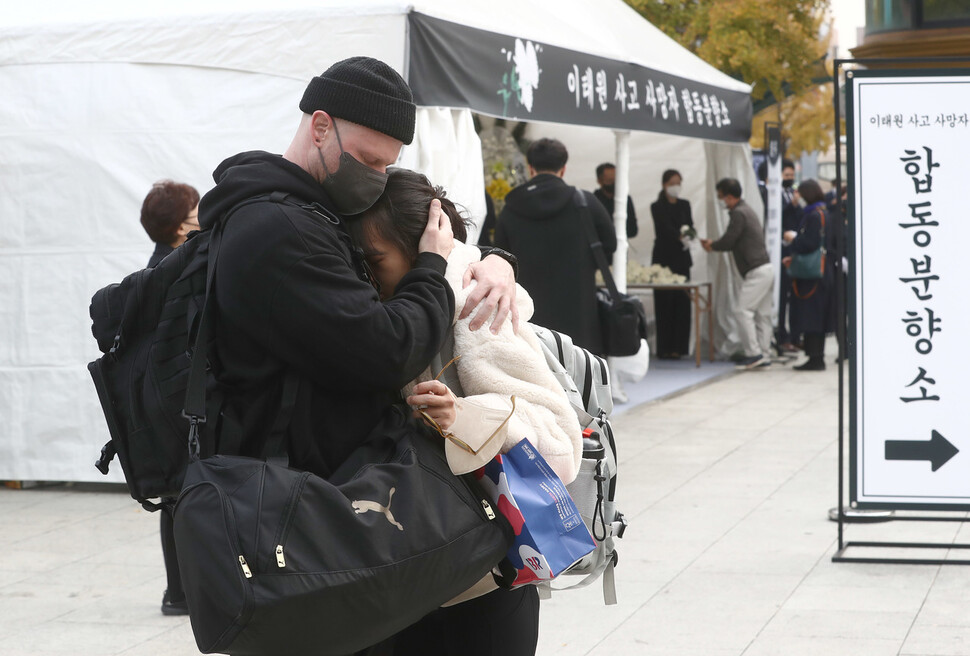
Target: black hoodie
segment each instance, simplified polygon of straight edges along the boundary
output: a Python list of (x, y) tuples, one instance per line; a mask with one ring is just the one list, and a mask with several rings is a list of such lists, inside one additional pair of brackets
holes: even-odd
[[(393, 403), (400, 402), (399, 390), (425, 368), (441, 347), (454, 315), (455, 299), (444, 278), (445, 260), (435, 254), (422, 253), (415, 268), (401, 280), (394, 298), (384, 303), (363, 275), (343, 227), (321, 213), (267, 200), (242, 206), (226, 222), (214, 278), (216, 309), (216, 367), (218, 381), (226, 388), (228, 403), (222, 419), (222, 431), (232, 422), (243, 426), (243, 454), (259, 455), (279, 409), (284, 372), (295, 371), (300, 377), (299, 393), (288, 432), (290, 466), (327, 476), (367, 435)], [(200, 202), (200, 224), (205, 231), (224, 219), (228, 210), (246, 199), (274, 192), (285, 192), (306, 203), (318, 203), (332, 212), (332, 204), (321, 186), (303, 169), (280, 156), (250, 151), (225, 160), (213, 173), (217, 184)]]
[[(596, 265), (578, 207), (575, 203), (575, 189), (557, 176), (542, 173), (512, 190), (505, 198), (505, 206), (497, 220), (494, 245), (514, 253), (518, 260), (519, 282), (532, 296), (536, 307), (532, 322), (570, 335), (575, 343), (597, 353), (603, 352), (595, 295), (595, 279)], [(611, 217), (592, 193), (584, 191), (591, 221), (608, 259), (616, 249), (616, 236)]]

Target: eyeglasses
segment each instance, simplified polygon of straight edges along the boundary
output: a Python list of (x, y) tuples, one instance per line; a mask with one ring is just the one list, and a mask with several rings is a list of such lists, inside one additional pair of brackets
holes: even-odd
[[(472, 447), (462, 440), (453, 434), (442, 429), (438, 423), (423, 410), (418, 411), (428, 424), (437, 431), (443, 438), (447, 439), (463, 450), (473, 455), (477, 455), (501, 432), (513, 415), (515, 410), (515, 397), (513, 394), (510, 398), (512, 406), (510, 413), (485, 441), (481, 445), (478, 449)], [(448, 362), (435, 377), (434, 380), (438, 380), (447, 368), (461, 358), (460, 354)]]

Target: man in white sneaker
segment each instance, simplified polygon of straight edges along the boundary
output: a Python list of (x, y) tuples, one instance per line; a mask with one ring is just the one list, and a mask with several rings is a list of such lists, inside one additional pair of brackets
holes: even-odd
[(741, 199), (742, 189), (737, 179), (723, 178), (716, 185), (717, 198), (720, 205), (729, 211), (730, 223), (723, 235), (715, 241), (704, 239), (700, 241), (706, 251), (731, 251), (743, 281), (738, 300), (738, 324), (744, 355), (737, 368), (746, 370), (767, 367), (771, 364), (769, 355), (772, 336), (772, 308), (773, 274), (765, 244), (762, 224), (754, 210)]

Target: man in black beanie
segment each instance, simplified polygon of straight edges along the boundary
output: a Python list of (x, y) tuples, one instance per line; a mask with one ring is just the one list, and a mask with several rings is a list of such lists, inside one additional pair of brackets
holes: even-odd
[[(203, 230), (223, 228), (214, 281), (215, 325), (213, 372), (226, 396), (217, 431), (233, 425), (242, 436), (241, 453), (262, 458), (272, 426), (280, 411), (286, 374), (295, 372), (300, 384), (285, 437), (290, 466), (327, 477), (401, 402), (400, 389), (424, 370), (450, 333), (456, 300), (443, 274), (453, 243), (450, 220), (434, 200), (415, 266), (399, 283), (392, 298), (382, 304), (360, 253), (342, 226), (375, 203), (383, 191), (387, 167), (396, 161), (403, 145), (413, 142), (416, 110), (408, 84), (390, 66), (373, 58), (355, 57), (337, 63), (309, 82), (299, 106), (304, 113), (295, 137), (282, 156), (257, 151), (241, 153), (224, 161), (213, 174), (217, 185), (201, 199), (199, 220)], [(469, 305), (479, 304), (471, 326), (482, 327), (495, 308), (499, 310), (490, 327), (495, 332), (514, 307), (514, 274), (505, 257), (486, 254), (466, 274), (479, 281)], [(191, 607), (191, 581), (185, 581)]]

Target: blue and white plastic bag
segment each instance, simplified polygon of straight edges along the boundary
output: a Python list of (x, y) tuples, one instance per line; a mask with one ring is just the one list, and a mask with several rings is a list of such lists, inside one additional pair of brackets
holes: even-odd
[(500, 454), (476, 472), (476, 476), (498, 509), (511, 524), (515, 532), (515, 541), (506, 556), (516, 571), (513, 586), (553, 579), (596, 548), (596, 544), (564, 484), (529, 441), (524, 438), (506, 454)]

